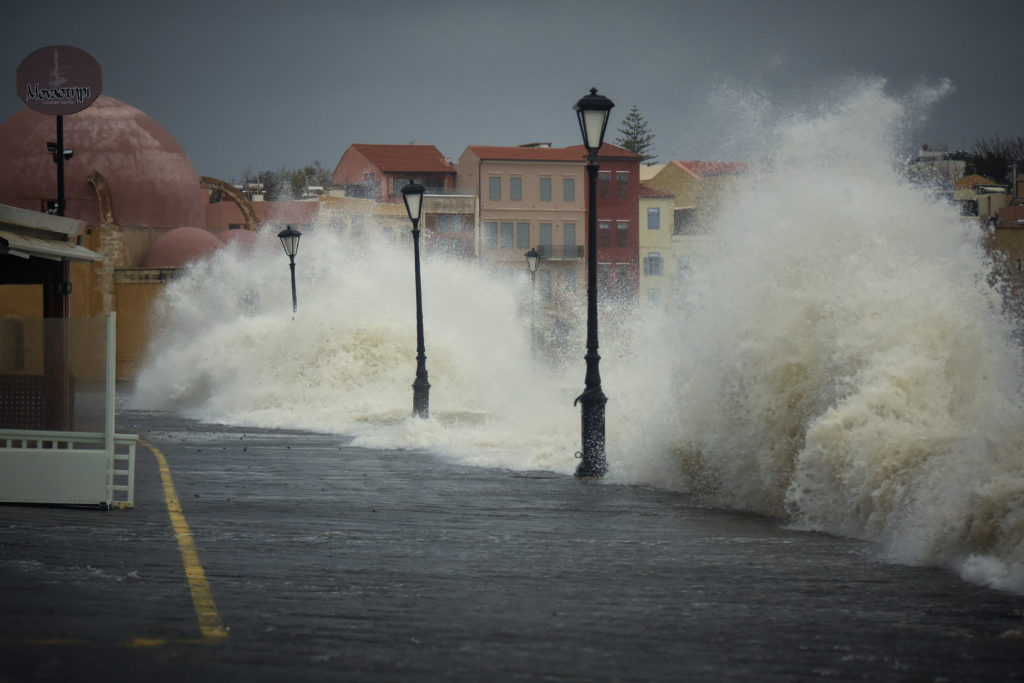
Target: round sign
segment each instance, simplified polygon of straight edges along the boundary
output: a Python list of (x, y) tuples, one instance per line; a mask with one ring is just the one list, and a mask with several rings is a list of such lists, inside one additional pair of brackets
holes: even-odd
[(28, 107), (40, 113), (52, 115), (73, 114), (86, 108), (99, 97), (102, 87), (102, 76), (101, 67), (91, 55), (78, 48), (64, 45), (40, 48), (25, 58), (17, 68), (17, 94)]

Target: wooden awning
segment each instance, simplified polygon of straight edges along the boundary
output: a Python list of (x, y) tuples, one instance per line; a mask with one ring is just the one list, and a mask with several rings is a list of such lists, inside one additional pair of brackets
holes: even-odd
[(27, 259), (33, 257), (55, 260), (67, 259), (76, 261), (91, 262), (101, 260), (101, 255), (77, 244), (77, 240), (86, 226), (85, 221), (52, 215), (0, 204), (0, 255), (8, 255)]

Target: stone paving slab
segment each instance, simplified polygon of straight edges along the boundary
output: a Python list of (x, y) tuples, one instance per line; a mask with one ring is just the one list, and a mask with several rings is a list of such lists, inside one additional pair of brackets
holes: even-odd
[(646, 488), (584, 482), (545, 472), (515, 472), (460, 466), (426, 453), (374, 451), (350, 447), (344, 437), (198, 424), (163, 414), (126, 413), (118, 429), (140, 433), (164, 455), (221, 622), (228, 631), (224, 639), (203, 636), (153, 453), (141, 445), (137, 457), (136, 508), (124, 511), (0, 505), (0, 682), (34, 680), (587, 681), (1019, 680), (1024, 677), (1024, 639), (1009, 636), (1024, 625), (1024, 599), (965, 584), (942, 570), (888, 565), (872, 559), (869, 547), (856, 541), (789, 530), (774, 520), (710, 509), (685, 496)]

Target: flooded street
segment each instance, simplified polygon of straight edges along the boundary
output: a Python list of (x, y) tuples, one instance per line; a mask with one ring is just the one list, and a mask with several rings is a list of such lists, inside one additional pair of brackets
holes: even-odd
[(885, 564), (873, 558), (870, 544), (834, 536), (786, 529), (774, 519), (708, 508), (683, 495), (643, 487), (581, 482), (568, 475), (483, 468), (447, 463), (429, 453), (356, 449), (337, 436), (195, 424), (163, 413), (124, 414), (121, 430), (136, 430), (165, 457), (225, 636), (204, 632), (164, 501), (156, 459), (147, 446), (139, 445), (135, 510), (120, 511), (0, 506), (0, 597), (6, 617), (2, 627), (3, 680), (99, 680), (126, 673), (149, 680), (523, 680), (1016, 680), (1022, 677), (1024, 598), (968, 584), (946, 570)]

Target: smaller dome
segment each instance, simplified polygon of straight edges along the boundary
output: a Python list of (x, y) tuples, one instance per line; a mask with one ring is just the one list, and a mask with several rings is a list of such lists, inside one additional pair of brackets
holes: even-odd
[(153, 242), (147, 252), (143, 262), (143, 267), (152, 268), (161, 267), (178, 268), (183, 267), (190, 263), (209, 256), (221, 246), (222, 242), (210, 232), (202, 229), (191, 227), (183, 227), (168, 231)]

